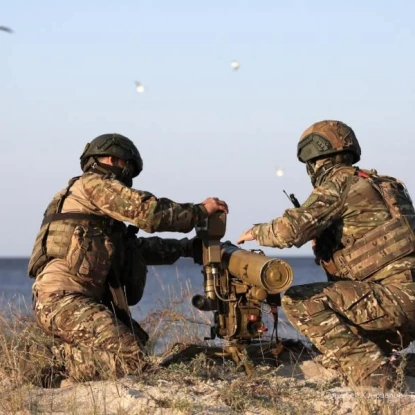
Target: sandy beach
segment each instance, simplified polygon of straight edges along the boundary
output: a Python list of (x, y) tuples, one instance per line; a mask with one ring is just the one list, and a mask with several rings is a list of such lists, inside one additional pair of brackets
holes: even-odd
[(392, 390), (386, 393), (374, 388), (352, 388), (343, 386), (341, 380), (336, 372), (325, 369), (314, 360), (305, 359), (296, 363), (283, 363), (279, 367), (257, 366), (250, 375), (229, 365), (213, 365), (204, 355), (200, 355), (191, 362), (176, 364), (149, 374), (144, 374), (139, 378), (130, 376), (116, 381), (98, 381), (82, 383), (74, 383), (65, 379), (55, 388), (41, 388), (28, 384), (24, 384), (17, 388), (15, 384), (6, 379), (1, 382), (0, 414), (77, 414), (81, 415), (100, 414), (113, 415), (158, 414), (309, 414), (410, 414), (415, 413), (415, 378), (406, 376), (402, 392)]

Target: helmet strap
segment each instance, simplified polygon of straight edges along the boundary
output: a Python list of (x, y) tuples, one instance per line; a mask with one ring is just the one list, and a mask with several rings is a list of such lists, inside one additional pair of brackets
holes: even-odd
[(120, 181), (128, 187), (132, 187), (132, 176), (129, 174), (131, 170), (128, 169), (99, 162), (97, 159), (93, 158), (93, 162), (88, 166), (89, 162), (87, 163), (85, 172), (88, 171), (104, 175), (105, 178), (109, 178), (116, 179)]

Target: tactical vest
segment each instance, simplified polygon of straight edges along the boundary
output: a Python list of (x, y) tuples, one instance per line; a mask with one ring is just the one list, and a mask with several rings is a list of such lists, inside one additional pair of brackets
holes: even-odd
[(79, 177), (75, 177), (69, 181), (68, 186), (53, 199), (46, 209), (41, 227), (36, 239), (28, 267), (28, 275), (34, 279), (43, 269), (48, 262), (54, 258), (66, 258), (70, 272), (75, 275), (79, 273), (87, 277), (100, 279), (107, 275), (110, 267), (113, 254), (115, 249), (114, 244), (110, 235), (116, 232), (121, 232), (125, 229), (125, 225), (106, 216), (73, 212), (61, 213), (62, 207), (71, 187)]
[(368, 171), (356, 169), (355, 174), (368, 181), (381, 196), (389, 211), (391, 218), (381, 225), (368, 232), (360, 239), (349, 238), (341, 249), (335, 250), (331, 253), (329, 261), (321, 261), (322, 266), (328, 274), (336, 277), (357, 280), (364, 280), (382, 268), (396, 260), (415, 252), (415, 211), (410, 197), (403, 183), (389, 176), (379, 176)]
[(115, 303), (122, 303), (123, 292), (125, 294), (128, 305), (135, 305), (142, 297), (146, 281), (147, 267), (139, 248), (135, 242), (136, 235), (138, 228), (131, 226), (126, 226), (123, 222), (114, 220), (107, 216), (73, 212), (61, 213), (63, 204), (69, 193), (71, 187), (79, 177), (75, 177), (69, 181), (67, 188), (57, 194), (46, 209), (41, 227), (36, 239), (28, 267), (29, 277), (36, 278), (44, 268), (48, 262), (55, 258), (65, 259), (69, 272), (95, 284), (105, 283), (111, 269), (114, 281), (109, 281), (110, 285), (119, 287), (118, 294), (111, 293)]

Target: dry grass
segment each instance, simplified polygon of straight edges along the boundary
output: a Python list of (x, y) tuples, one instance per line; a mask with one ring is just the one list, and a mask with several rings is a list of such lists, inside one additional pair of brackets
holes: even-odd
[[(53, 339), (42, 332), (36, 325), (29, 311), (3, 307), (0, 318), (0, 414), (50, 414), (54, 413), (77, 414), (112, 414), (123, 415), (135, 413), (151, 414), (158, 410), (165, 414), (227, 413), (232, 414), (337, 414), (348, 413), (389, 415), (394, 414), (409, 414), (415, 411), (414, 403), (409, 393), (392, 395), (340, 388), (340, 382), (311, 380), (298, 377), (302, 361), (311, 357), (299, 350), (286, 353), (281, 367), (256, 366), (248, 376), (242, 364), (237, 365), (229, 359), (216, 359), (201, 353), (189, 362), (176, 363), (133, 379), (121, 379), (108, 383), (93, 382), (57, 389), (65, 375), (63, 363), (52, 351)], [(183, 283), (178, 293), (162, 285), (164, 299), (159, 301), (156, 308), (145, 316), (139, 323), (150, 333), (149, 353), (152, 359), (157, 360), (156, 354), (167, 352), (175, 343), (207, 344), (201, 340), (209, 331), (211, 314), (188, 307), (193, 291), (189, 283)], [(121, 404), (126, 398), (126, 394), (142, 398), (155, 410), (136, 407), (133, 411)], [(405, 363), (403, 359), (396, 386), (403, 388)], [(89, 400), (86, 406), (86, 392)]]
[(171, 285), (165, 285), (161, 277), (153, 266), (152, 271), (160, 286), (160, 297), (156, 303), (156, 309), (149, 312), (143, 317), (140, 323), (148, 333), (150, 337), (149, 342), (146, 347), (150, 354), (162, 354), (172, 348), (174, 344), (183, 342), (196, 344), (200, 344), (202, 339), (209, 333), (211, 322), (210, 313), (203, 312), (191, 306), (191, 299), (195, 292), (191, 285), (190, 280), (182, 281), (176, 269), (176, 288)]

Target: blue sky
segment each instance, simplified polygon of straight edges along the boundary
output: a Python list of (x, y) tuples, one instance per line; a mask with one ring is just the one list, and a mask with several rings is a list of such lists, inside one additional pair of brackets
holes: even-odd
[[(230, 207), (226, 239), (234, 240), (253, 223), (269, 221), (291, 206), (282, 191), (295, 192), (301, 202), (312, 191), (304, 166), (296, 160), (297, 141), (303, 130), (317, 120), (339, 118), (354, 128), (362, 147), (361, 168), (377, 168), (380, 173), (394, 175), (405, 181), (411, 194), (415, 194), (415, 178), (413, 172), (415, 145), (414, 111), (415, 107), (415, 3), (408, 1), (254, 1), (74, 1), (69, 2), (2, 0), (0, 4), (0, 25), (12, 27), (14, 34), (0, 33), (0, 126), (3, 174), (2, 187), (0, 256), (29, 256), (47, 202), (79, 171), (79, 157), (86, 143), (101, 133), (118, 132), (133, 139), (143, 156), (145, 169), (133, 186), (179, 202), (199, 202), (210, 195), (226, 199)], [(309, 255), (312, 251), (308, 244), (300, 249), (265, 251), (273, 255)], [(146, 93), (137, 94), (134, 83), (137, 79), (145, 85)], [(233, 71), (230, 64), (234, 58), (242, 64), (238, 72)], [(283, 168), (286, 175), (277, 178), (275, 168)], [(256, 248), (256, 243), (249, 243), (246, 248)]]

